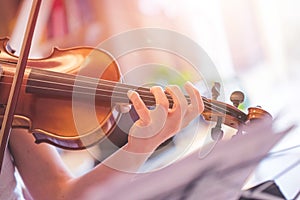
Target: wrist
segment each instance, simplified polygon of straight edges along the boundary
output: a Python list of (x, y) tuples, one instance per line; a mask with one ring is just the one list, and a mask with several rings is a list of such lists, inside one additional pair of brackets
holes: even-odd
[(143, 154), (147, 154), (151, 155), (155, 150), (158, 147), (152, 143), (150, 143), (139, 141), (134, 142), (130, 141), (128, 141), (128, 143), (124, 146), (124, 150), (125, 150), (132, 153)]

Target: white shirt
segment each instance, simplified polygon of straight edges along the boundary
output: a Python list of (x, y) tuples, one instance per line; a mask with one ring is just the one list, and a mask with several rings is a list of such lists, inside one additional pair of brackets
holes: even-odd
[(16, 179), (16, 173), (15, 168), (13, 164), (12, 158), (10, 154), (9, 149), (6, 149), (4, 156), (1, 173), (0, 176), (0, 200), (24, 200), (24, 198), (22, 194), (22, 190)]

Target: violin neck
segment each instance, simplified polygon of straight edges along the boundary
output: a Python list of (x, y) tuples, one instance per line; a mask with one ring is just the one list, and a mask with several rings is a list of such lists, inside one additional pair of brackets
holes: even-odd
[[(141, 98), (147, 106), (151, 106), (155, 105), (155, 99), (149, 88), (143, 87), (139, 87), (125, 84), (113, 81), (106, 80), (77, 75), (68, 74), (39, 69), (33, 68), (29, 74), (26, 86), (26, 93), (32, 93), (38, 95), (44, 95), (62, 98), (71, 98), (81, 100), (91, 98), (104, 101), (109, 101), (113, 103), (127, 103), (132, 104), (128, 98), (127, 93), (130, 89), (138, 92)], [(170, 95), (166, 94), (169, 100), (170, 108), (173, 104), (173, 101)]]

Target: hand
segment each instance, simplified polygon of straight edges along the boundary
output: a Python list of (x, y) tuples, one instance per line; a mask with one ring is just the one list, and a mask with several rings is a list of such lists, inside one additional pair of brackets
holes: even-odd
[(134, 91), (129, 91), (128, 96), (132, 102), (135, 108), (139, 118), (130, 129), (128, 139), (128, 145), (138, 153), (149, 153), (153, 151), (162, 143), (177, 133), (181, 129), (185, 127), (197, 116), (202, 113), (204, 106), (199, 92), (189, 81), (185, 85), (185, 89), (190, 97), (191, 103), (189, 104), (178, 86), (170, 86), (166, 87), (166, 92), (172, 96), (174, 104), (170, 110), (169, 106), (169, 102), (162, 88), (157, 86), (152, 87), (150, 91), (152, 92), (156, 100), (156, 106), (154, 110), (149, 110), (141, 99), (138, 93)]

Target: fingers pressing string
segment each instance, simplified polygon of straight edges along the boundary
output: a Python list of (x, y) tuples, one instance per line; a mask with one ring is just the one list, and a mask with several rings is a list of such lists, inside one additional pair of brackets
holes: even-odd
[(134, 107), (141, 121), (146, 125), (150, 123), (151, 122), (150, 113), (150, 112), (145, 104), (142, 100), (138, 93), (134, 91), (130, 90), (129, 90), (127, 94), (129, 99), (130, 99), (133, 104)]

